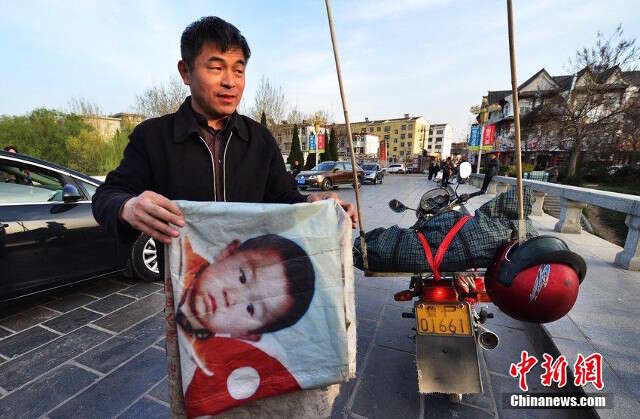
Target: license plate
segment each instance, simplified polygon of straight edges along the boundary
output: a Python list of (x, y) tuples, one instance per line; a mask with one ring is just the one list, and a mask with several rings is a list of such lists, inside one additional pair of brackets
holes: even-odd
[(466, 303), (433, 303), (423, 302), (415, 306), (417, 326), (417, 330), (419, 334), (424, 334), (467, 336), (471, 336), (471, 323), (470, 306)]
[(305, 179), (303, 178), (298, 178), (297, 181), (298, 184), (304, 185), (305, 183)]

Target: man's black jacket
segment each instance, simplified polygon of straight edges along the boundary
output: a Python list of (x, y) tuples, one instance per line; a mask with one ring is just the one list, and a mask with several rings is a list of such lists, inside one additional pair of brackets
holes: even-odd
[[(105, 183), (99, 187), (93, 197), (92, 206), (95, 219), (122, 242), (133, 242), (140, 233), (118, 218), (120, 209), (126, 200), (149, 189), (172, 200), (215, 201), (212, 158), (204, 140), (200, 138), (198, 126), (188, 97), (176, 113), (144, 121), (133, 130), (120, 165), (106, 177)], [(273, 137), (265, 127), (245, 116), (234, 113), (229, 120), (225, 133), (227, 140), (224, 148), (222, 172), (225, 186), (223, 196), (226, 201), (264, 203), (296, 203), (305, 201), (306, 197), (298, 192), (294, 179), (287, 171), (280, 151)]]

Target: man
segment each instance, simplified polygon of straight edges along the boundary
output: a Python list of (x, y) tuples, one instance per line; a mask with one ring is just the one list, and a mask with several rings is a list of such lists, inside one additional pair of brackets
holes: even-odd
[[(163, 244), (180, 235), (177, 229), (184, 226), (183, 214), (171, 200), (254, 202), (259, 203), (289, 203), (312, 202), (324, 199), (335, 199), (349, 215), (354, 229), (358, 218), (352, 204), (342, 202), (335, 193), (316, 193), (305, 196), (298, 192), (294, 179), (286, 170), (282, 155), (273, 137), (265, 127), (236, 111), (245, 87), (245, 72), (250, 53), (247, 41), (236, 27), (217, 17), (205, 17), (187, 26), (181, 37), (181, 59), (178, 63), (178, 69), (184, 83), (189, 86), (191, 94), (176, 113), (144, 121), (132, 133), (121, 163), (106, 179), (93, 196), (93, 212), (97, 221), (123, 242), (133, 242), (142, 231)], [(164, 277), (164, 263), (163, 246), (158, 246), (159, 273)]]
[(455, 168), (452, 162), (451, 157), (447, 157), (447, 159), (443, 162), (442, 167), (443, 174), (442, 177), (442, 181), (441, 186), (445, 188), (447, 187), (449, 183), (449, 179), (452, 173), (454, 172)]
[(480, 190), (482, 194), (485, 194), (490, 183), (492, 179), (492, 177), (498, 175), (500, 170), (500, 163), (497, 157), (496, 152), (492, 152), (488, 155), (490, 156), (482, 186)]

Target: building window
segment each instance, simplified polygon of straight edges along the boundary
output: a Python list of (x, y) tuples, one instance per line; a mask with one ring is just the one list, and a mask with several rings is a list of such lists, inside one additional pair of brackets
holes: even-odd
[(412, 133), (408, 133), (408, 138), (412, 138)]
[(398, 134), (398, 130), (396, 130), (398, 129), (394, 130), (394, 134)]
[(400, 145), (402, 147), (404, 147), (405, 143), (403, 142), (401, 142)]
[(377, 126), (379, 127), (376, 127), (376, 131), (379, 132), (381, 131), (381, 127)]
[(403, 151), (402, 150), (399, 154), (402, 156), (404, 156), (405, 152)]
[(384, 132), (390, 132), (390, 126), (385, 126), (384, 128)]
[(406, 130), (406, 124), (403, 124), (401, 127), (402, 130)]
[(443, 134), (443, 130), (437, 130), (436, 134)]
[(398, 143), (398, 139), (396, 139), (398, 138), (394, 139), (394, 143)]
[(373, 132), (374, 130), (373, 126), (372, 128), (371, 126), (369, 129), (369, 132)]
[(397, 147), (394, 147), (393, 150), (395, 153), (397, 151)]
[(388, 135), (384, 135), (384, 140), (389, 140), (390, 136), (387, 134)]
[(410, 147), (412, 146), (412, 142), (407, 142), (407, 146)]
[(405, 134), (401, 134), (401, 139), (405, 139)]

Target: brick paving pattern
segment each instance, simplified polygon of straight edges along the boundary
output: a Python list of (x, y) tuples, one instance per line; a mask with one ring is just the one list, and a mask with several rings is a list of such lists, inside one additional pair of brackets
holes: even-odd
[[(163, 292), (161, 284), (136, 283), (122, 276), (94, 282), (78, 289), (61, 290), (5, 308), (0, 314), (0, 417), (47, 417), (52, 418), (89, 417), (156, 418), (169, 417), (169, 410), (164, 343)], [(418, 394), (412, 319), (402, 319), (401, 313), (409, 309), (410, 303), (393, 302), (393, 293), (408, 287), (408, 278), (365, 278), (356, 269), (357, 325), (357, 378), (342, 386), (331, 417), (367, 418), (452, 417), (460, 418), (509, 417), (544, 417), (549, 418), (588, 417), (591, 412), (550, 410), (542, 411), (504, 410), (501, 393), (517, 391), (517, 382), (506, 374), (509, 364), (517, 359), (521, 349), (525, 349), (539, 357), (546, 350), (545, 339), (540, 330), (511, 319), (494, 310), (496, 317), (486, 325), (500, 336), (501, 344), (496, 350), (483, 353), (481, 360), (484, 394), (463, 397), (462, 403), (452, 404), (445, 397), (436, 395), (422, 396)], [(414, 208), (423, 192), (433, 186), (423, 176), (385, 176), (383, 185), (363, 186), (362, 195), (366, 229), (395, 224), (410, 226), (415, 219), (414, 213), (396, 214), (387, 208), (388, 199), (397, 198)], [(355, 202), (351, 187), (338, 190), (342, 198)]]

